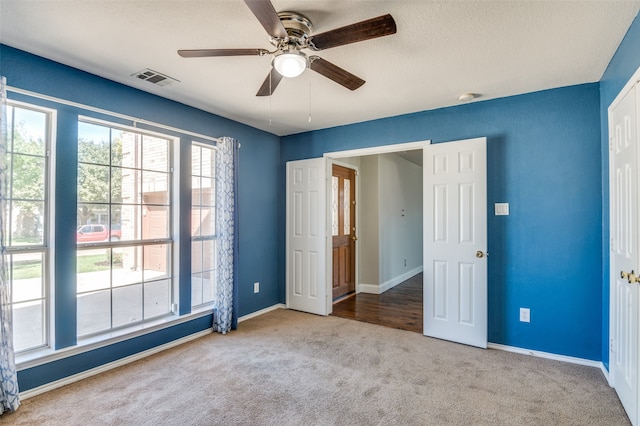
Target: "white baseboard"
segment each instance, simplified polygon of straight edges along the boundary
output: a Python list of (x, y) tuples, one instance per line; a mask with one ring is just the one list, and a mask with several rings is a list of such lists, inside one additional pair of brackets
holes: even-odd
[(605, 363), (600, 362), (600, 369), (608, 383), (610, 387), (613, 387), (609, 373), (604, 364)]
[(376, 294), (381, 294), (390, 289), (423, 271), (423, 265), (420, 266), (393, 278), (385, 282), (378, 285), (374, 284), (370, 284), (362, 283), (358, 285), (359, 292), (363, 293)]
[(488, 343), (487, 347), (490, 349), (500, 350), (510, 352), (553, 360), (588, 366), (597, 368), (601, 370), (609, 383), (609, 376), (608, 372), (601, 361), (588, 360), (586, 359), (568, 356), (533, 350), (522, 348), (492, 343)]
[(243, 316), (238, 318), (238, 323), (254, 318), (267, 313), (274, 310), (279, 309), (286, 309), (286, 305), (284, 304), (276, 304), (269, 307), (263, 309)]
[(358, 289), (359, 293), (376, 294), (380, 294), (380, 290), (379, 292), (380, 287), (378, 285), (372, 284), (361, 283), (359, 284), (358, 285)]
[(201, 337), (212, 334), (212, 328), (201, 331), (150, 349), (129, 356), (61, 379), (20, 393), (20, 398), (23, 400), (55, 389), (101, 373), (127, 364), (182, 344)]

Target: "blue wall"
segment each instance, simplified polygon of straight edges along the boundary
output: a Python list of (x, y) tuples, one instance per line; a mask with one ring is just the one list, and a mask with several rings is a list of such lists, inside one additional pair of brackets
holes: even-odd
[[(463, 105), (283, 137), (281, 145), (280, 188), (284, 192), (284, 162), (291, 160), (316, 157), (328, 152), (430, 139), (435, 143), (484, 136), (488, 138), (488, 162), (489, 342), (595, 360), (601, 360), (602, 221), (599, 86), (594, 83)], [(510, 202), (510, 216), (493, 216), (494, 202)], [(281, 282), (284, 282), (284, 227), (281, 227), (279, 259)], [(519, 307), (531, 308), (531, 323), (519, 323)], [(284, 200), (280, 197), (280, 218), (284, 217)]]
[(608, 350), (609, 332), (609, 305), (610, 301), (609, 284), (609, 213), (609, 162), (608, 139), (608, 107), (635, 72), (640, 66), (640, 17), (636, 16), (625, 37), (619, 46), (616, 53), (610, 62), (600, 82), (601, 143), (602, 171), (602, 187), (603, 235), (602, 246), (603, 268), (602, 309), (603, 313), (602, 334), (602, 359), (608, 370), (609, 354)]
[[(280, 303), (277, 264), (277, 216), (279, 149), (279, 137), (233, 121), (116, 83), (24, 52), (4, 45), (0, 45), (0, 74), (7, 77), (8, 86), (22, 89), (119, 113), (210, 136), (232, 136), (241, 142), (239, 165), (239, 220), (240, 246), (237, 315), (241, 316)], [(89, 113), (79, 109), (9, 92), (9, 98), (58, 109), (57, 138), (58, 148), (56, 154), (58, 187), (56, 193), (56, 279), (56, 348), (75, 346), (75, 253), (76, 203), (77, 115)], [(193, 321), (60, 361), (18, 372), (21, 391), (157, 346), (210, 327), (211, 316)], [(261, 281), (261, 291), (257, 295), (253, 293), (253, 281)], [(189, 136), (177, 134), (181, 138), (182, 148), (192, 140)], [(182, 211), (183, 217), (190, 217), (188, 211)], [(181, 227), (188, 233), (189, 227)], [(117, 119), (106, 118), (116, 123)]]

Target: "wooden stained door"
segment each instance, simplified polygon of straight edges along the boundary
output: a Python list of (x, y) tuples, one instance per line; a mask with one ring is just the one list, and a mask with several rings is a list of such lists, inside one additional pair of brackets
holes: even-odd
[(355, 210), (355, 170), (333, 164), (332, 170), (331, 191), (331, 211), (332, 217), (331, 221), (333, 270), (333, 300), (355, 291), (355, 244), (357, 239), (356, 235)]

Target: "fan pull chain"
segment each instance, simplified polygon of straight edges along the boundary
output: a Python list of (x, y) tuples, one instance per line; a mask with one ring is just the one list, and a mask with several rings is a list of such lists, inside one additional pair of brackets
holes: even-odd
[(272, 71), (270, 71), (269, 76), (269, 126), (273, 125), (272, 124), (272, 93), (273, 95), (272, 88)]
[(308, 73), (309, 77), (308, 82), (309, 80), (308, 95), (308, 123), (311, 123), (311, 82), (312, 78), (311, 73)]

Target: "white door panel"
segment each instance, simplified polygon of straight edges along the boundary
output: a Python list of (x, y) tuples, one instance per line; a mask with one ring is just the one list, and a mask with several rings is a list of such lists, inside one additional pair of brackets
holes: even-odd
[(322, 315), (328, 315), (328, 293), (326, 287), (326, 176), (326, 162), (324, 158), (288, 162), (286, 166), (286, 192), (287, 196), (286, 207), (287, 216), (286, 249), (286, 273), (287, 307), (297, 310)]
[(610, 145), (610, 185), (611, 281), (611, 351), (610, 366), (612, 383), (633, 424), (637, 424), (638, 408), (638, 284), (630, 281), (621, 274), (633, 271), (637, 276), (639, 267), (638, 248), (638, 232), (637, 117), (638, 110), (635, 85), (610, 112), (609, 119)]
[(424, 334), (430, 336), (485, 348), (487, 344), (487, 259), (486, 138), (467, 140), (429, 145), (424, 152)]

